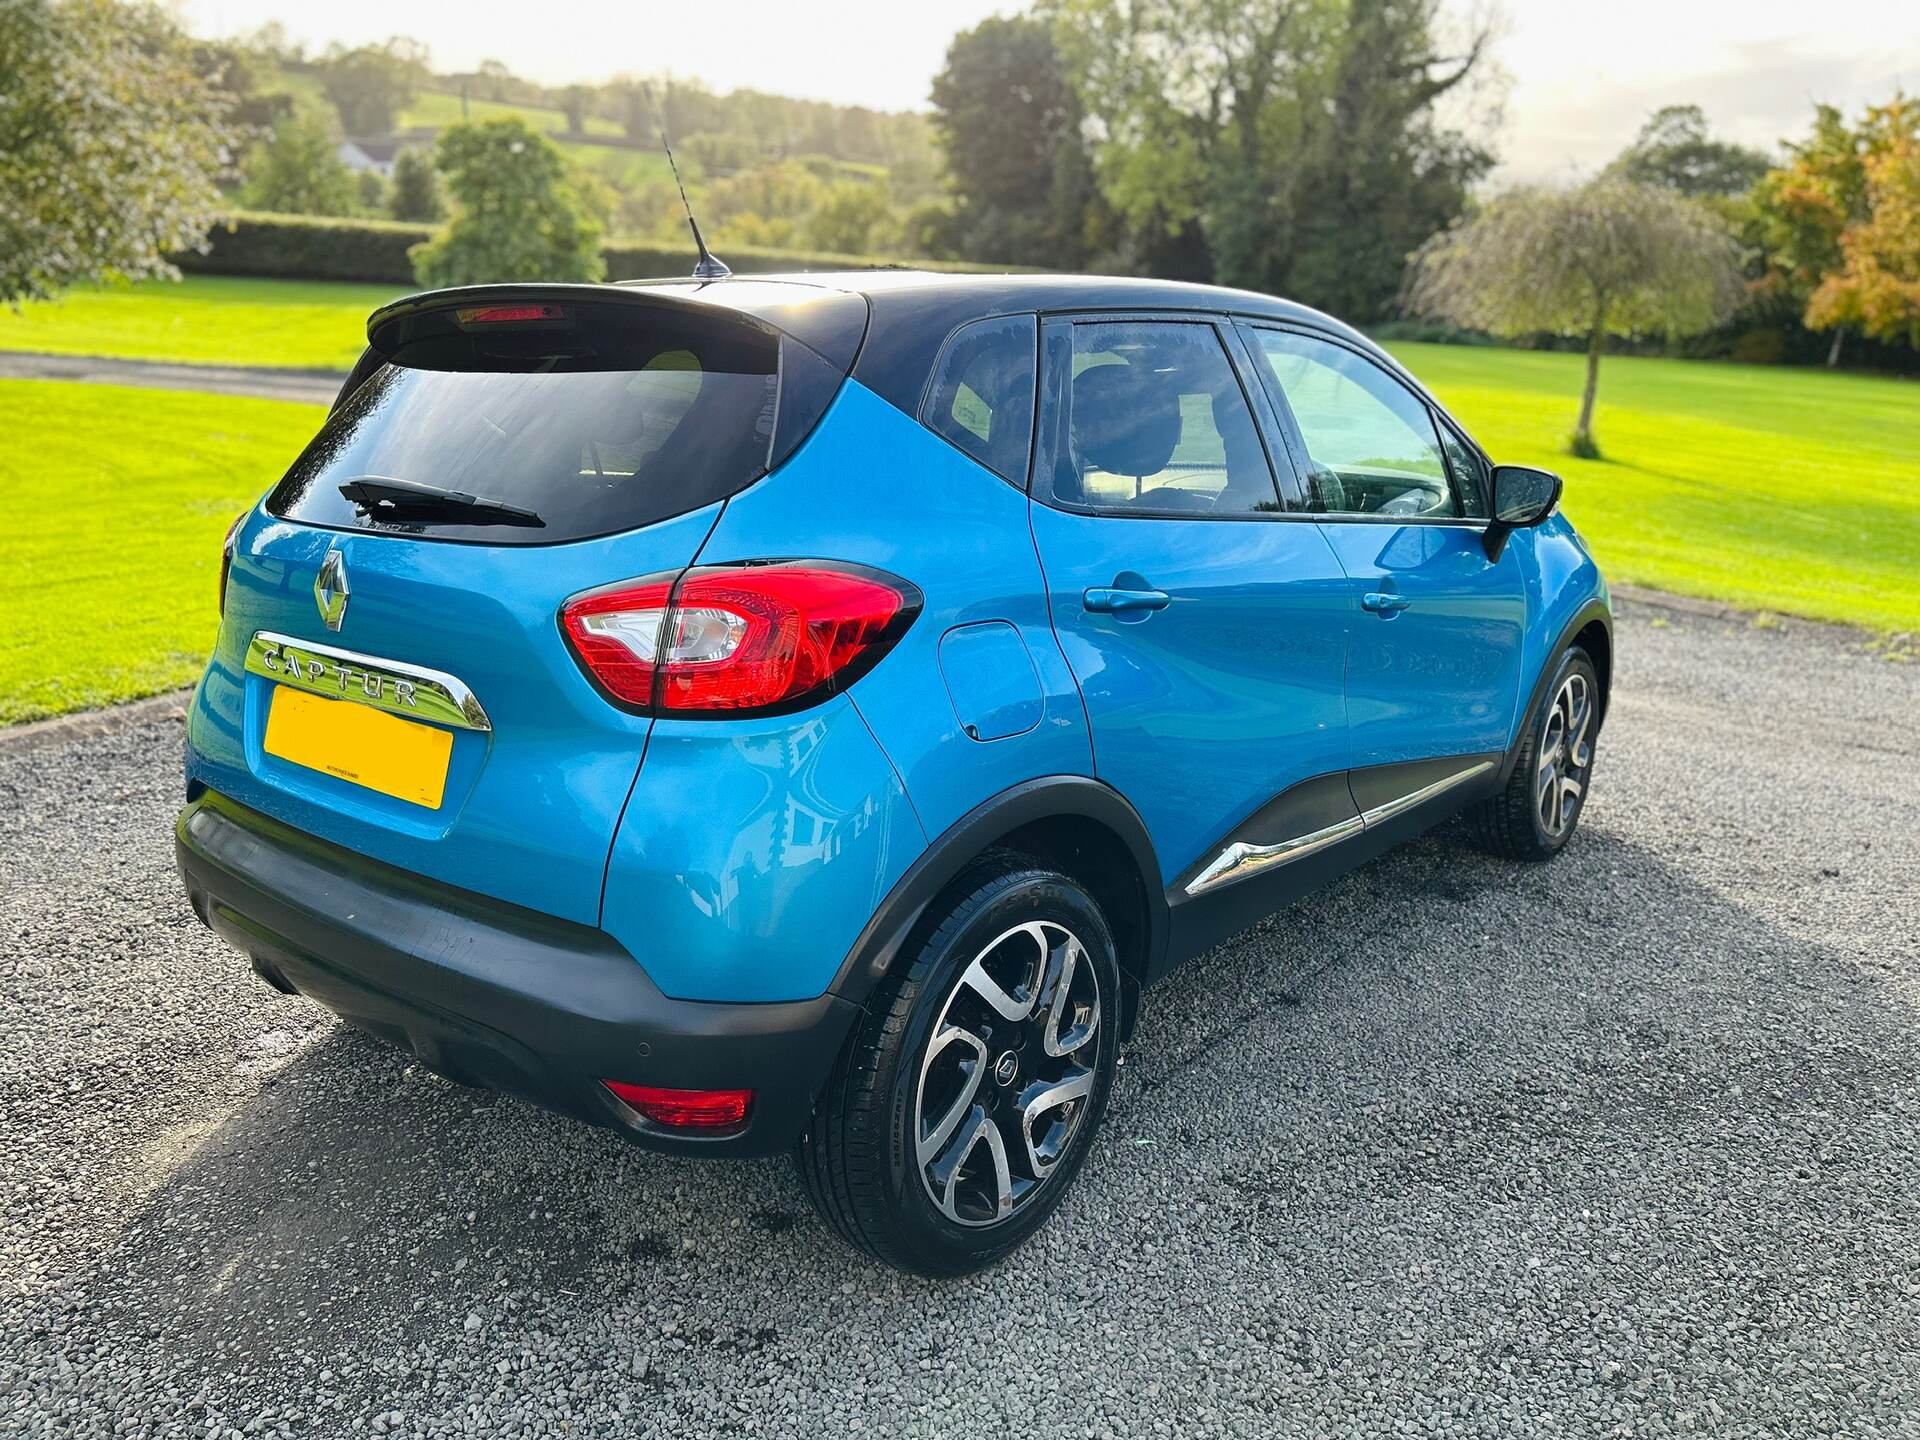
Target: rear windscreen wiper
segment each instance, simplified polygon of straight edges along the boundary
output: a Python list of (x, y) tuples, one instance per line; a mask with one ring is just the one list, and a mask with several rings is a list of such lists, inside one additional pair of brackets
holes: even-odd
[(362, 476), (338, 485), (338, 492), (369, 518), (385, 520), (424, 520), (437, 518), (477, 525), (495, 524), (543, 528), (545, 522), (534, 511), (476, 495), (415, 482), (376, 476)]

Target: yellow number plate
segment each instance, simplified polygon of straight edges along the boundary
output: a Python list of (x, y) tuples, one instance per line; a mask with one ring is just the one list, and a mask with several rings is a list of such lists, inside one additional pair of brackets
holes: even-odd
[(439, 808), (443, 798), (452, 738), (449, 731), (409, 721), (357, 703), (327, 699), (281, 686), (273, 687), (264, 741), (267, 754), (427, 808)]

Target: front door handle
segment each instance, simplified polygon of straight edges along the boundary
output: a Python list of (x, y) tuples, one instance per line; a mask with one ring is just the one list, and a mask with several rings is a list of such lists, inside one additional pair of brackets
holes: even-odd
[(1391, 616), (1408, 608), (1412, 602), (1410, 598), (1396, 593), (1384, 592), (1368, 592), (1363, 595), (1361, 603), (1364, 609), (1385, 616)]
[(1156, 611), (1169, 606), (1170, 598), (1167, 592), (1151, 589), (1094, 588), (1084, 591), (1083, 602), (1086, 611), (1100, 613), (1118, 613)]

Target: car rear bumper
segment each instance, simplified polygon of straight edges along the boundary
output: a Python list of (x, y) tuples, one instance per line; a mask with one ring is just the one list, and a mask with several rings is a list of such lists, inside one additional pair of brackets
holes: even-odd
[[(559, 1112), (612, 1128), (649, 1147), (710, 1154), (766, 1154), (789, 1147), (803, 1134), (816, 1096), (859, 1009), (832, 994), (794, 1003), (732, 1004), (672, 1000), (661, 993), (637, 960), (606, 933), (424, 879), (295, 830), (208, 790), (190, 802), (176, 825), (176, 856), (194, 911), (216, 932), (247, 954), (269, 984), (306, 995), (352, 1023), (404, 1048), (449, 1078), (522, 1096)], [(604, 1089), (602, 1078), (680, 1089), (752, 1089), (755, 1097), (745, 1127), (726, 1135), (664, 1129), (640, 1117)]]

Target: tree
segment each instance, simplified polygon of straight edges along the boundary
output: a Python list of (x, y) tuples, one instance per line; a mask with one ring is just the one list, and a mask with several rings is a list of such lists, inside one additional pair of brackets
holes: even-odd
[(891, 219), (890, 199), (884, 182), (848, 180), (833, 183), (826, 187), (805, 222), (802, 232), (805, 243), (809, 248), (845, 254), (867, 254), (874, 249), (875, 236), (888, 227)]
[(1472, 30), (1451, 47), (1440, 44), (1439, 0), (1351, 0), (1333, 39), (1329, 104), (1306, 109), (1298, 158), (1292, 165), (1287, 207), (1293, 216), (1293, 253), (1263, 263), (1258, 235), (1248, 246), (1250, 264), (1230, 263), (1222, 275), (1276, 289), (1360, 324), (1387, 318), (1401, 286), (1408, 252), (1464, 211), (1470, 187), (1491, 169), (1495, 158), (1485, 147), (1438, 122), (1435, 111), (1442, 99), (1474, 80), (1490, 37), (1488, 29)]
[(1839, 265), (1825, 276), (1807, 303), (1806, 322), (1817, 330), (1850, 326), (1873, 338), (1920, 346), (1920, 108), (1898, 96), (1890, 105), (1870, 109), (1861, 130), (1867, 141), (1861, 161), (1865, 215), (1842, 229), (1838, 238)]
[(509, 100), (513, 80), (512, 73), (503, 61), (491, 59), (481, 61), (476, 74), (478, 88), (483, 98), (497, 103)]
[(765, 165), (710, 183), (702, 198), (702, 218), (711, 217), (711, 236), (729, 243), (784, 247), (801, 244), (803, 223), (822, 199), (825, 189), (819, 178), (798, 162)]
[(257, 89), (265, 77), (264, 56), (237, 43), (200, 41), (193, 44), (194, 66), (197, 74), (225, 101), (227, 118), (239, 129), (264, 129), (279, 121), (292, 109), (293, 97), (283, 94), (263, 95)]
[[(1783, 295), (1802, 310), (1825, 276), (1841, 266), (1840, 235), (1865, 208), (1865, 175), (1859, 139), (1836, 107), (1818, 105), (1812, 134), (1806, 141), (1788, 144), (1788, 164), (1766, 175), (1753, 192), (1757, 231), (1768, 266), (1761, 287), (1762, 294)], [(1845, 330), (1836, 326), (1827, 362), (1832, 367), (1839, 362)]]
[(429, 153), (409, 146), (395, 156), (390, 209), (393, 218), (401, 221), (434, 222), (444, 219), (446, 208), (439, 177)]
[(595, 97), (593, 89), (584, 85), (575, 84), (561, 88), (555, 97), (566, 118), (567, 133), (575, 135), (582, 134)]
[(1323, 28), (1309, 22), (1324, 15), (1330, 0), (1069, 0), (1059, 0), (1046, 12), (1093, 134), (1096, 171), (1102, 194), (1129, 233), (1135, 257), (1156, 251), (1163, 262), (1177, 251), (1165, 242), (1189, 235), (1197, 246), (1199, 267), (1190, 277), (1255, 284), (1256, 251), (1283, 256), (1290, 246), (1269, 153), (1296, 151), (1302, 132), (1304, 76), (1326, 57)]
[(389, 209), (391, 194), (389, 181), (373, 168), (356, 172), (353, 177), (356, 197), (355, 214), (378, 215)]
[(1414, 313), (1509, 337), (1545, 332), (1586, 338), (1586, 380), (1571, 447), (1575, 455), (1598, 457), (1592, 421), (1601, 359), (1607, 337), (1654, 333), (1685, 335), (1709, 329), (1732, 313), (1743, 296), (1736, 248), (1722, 221), (1707, 207), (1665, 189), (1606, 175), (1574, 189), (1558, 191), (1527, 187), (1511, 190), (1476, 215), (1430, 238), (1413, 257), (1405, 304)]
[(955, 37), (932, 87), (935, 133), (946, 160), (955, 206), (945, 234), (959, 255), (1075, 269), (1085, 261), (1085, 211), (1091, 196), (1091, 167), (1082, 138), (1080, 105), (1055, 44), (1052, 27), (1039, 19), (989, 19)]
[(236, 137), (225, 123), (226, 101), (195, 69), (191, 46), (157, 7), (101, 0), (6, 0), (0, 17), (0, 301), (47, 298), (75, 282), (178, 276), (167, 254), (205, 248), (205, 236), (221, 208), (217, 181), (229, 164)]
[(599, 248), (603, 226), (571, 182), (565, 158), (549, 139), (516, 117), (451, 127), (439, 136), (435, 159), (457, 206), (451, 223), (441, 234), (409, 251), (418, 281), (429, 287), (512, 281), (598, 281), (606, 272)]
[(342, 216), (354, 213), (359, 192), (355, 177), (340, 156), (338, 130), (323, 106), (312, 103), (297, 107), (253, 147), (244, 166), (243, 202), (246, 208), (289, 213)]
[(372, 136), (388, 134), (394, 129), (398, 113), (415, 98), (426, 68), (414, 43), (396, 39), (382, 46), (363, 46), (347, 51), (336, 46), (319, 66), (326, 95), (333, 101), (348, 135)]
[(1157, 271), (1171, 263), (1225, 283), (1297, 294), (1364, 319), (1384, 310), (1397, 290), (1406, 250), (1460, 211), (1469, 184), (1486, 170), (1491, 157), (1436, 117), (1436, 105), (1478, 73), (1488, 33), (1472, 30), (1454, 47), (1439, 43), (1441, 0), (1048, 0), (1056, 37), (1090, 121), (1100, 190), (1127, 228), (1136, 260)]
[[(1810, 137), (1788, 145), (1788, 162), (1764, 177), (1753, 192), (1755, 226), (1767, 264), (1761, 293), (1789, 298), (1802, 309), (1808, 327), (1833, 331), (1826, 363), (1837, 366), (1848, 327), (1859, 323), (1866, 312), (1841, 297), (1865, 292), (1848, 283), (1827, 290), (1828, 279), (1844, 274), (1852, 265), (1846, 241), (1851, 232), (1864, 265), (1855, 278), (1899, 276), (1901, 164), (1882, 157), (1911, 149), (1920, 112), (1900, 95), (1888, 106), (1870, 108), (1858, 126), (1850, 126), (1837, 108), (1818, 106)], [(1874, 174), (1891, 202), (1887, 224), (1875, 225)], [(1867, 258), (1885, 251), (1893, 266)], [(1816, 322), (1813, 297), (1825, 293)], [(1863, 242), (1856, 231), (1862, 225), (1871, 226)], [(1882, 294), (1877, 282), (1867, 288)]]
[(649, 146), (657, 144), (659, 139), (658, 120), (651, 89), (645, 82), (629, 77), (619, 77), (609, 84), (606, 90), (615, 117), (629, 140), (641, 145)]
[(1614, 162), (1612, 167), (1628, 180), (1665, 187), (1694, 198), (1730, 198), (1746, 194), (1772, 167), (1772, 160), (1762, 151), (1712, 138), (1701, 106), (1685, 104), (1664, 106), (1654, 111), (1631, 143)]
[(242, 34), (236, 39), (236, 44), (280, 65), (299, 65), (306, 62), (305, 43), (292, 37), (282, 22), (270, 21)]

